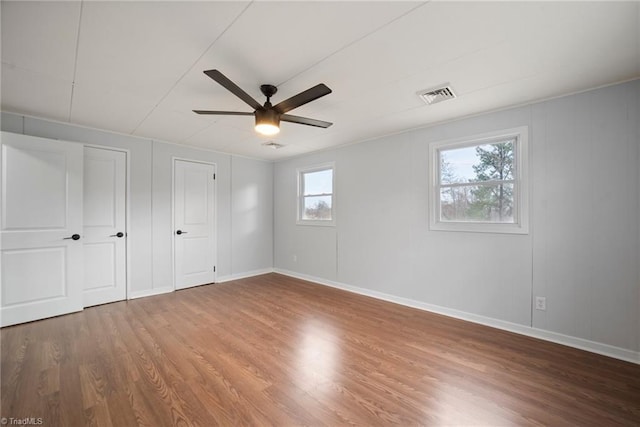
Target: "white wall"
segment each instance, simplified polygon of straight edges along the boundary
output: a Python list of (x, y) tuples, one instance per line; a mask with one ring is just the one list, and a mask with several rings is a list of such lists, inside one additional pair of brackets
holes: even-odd
[(200, 150), (174, 144), (161, 143), (154, 141), (153, 146), (153, 187), (152, 191), (153, 233), (153, 277), (154, 287), (167, 288), (173, 288), (172, 243), (173, 230), (171, 205), (172, 201), (172, 189), (173, 161), (174, 157), (190, 160), (197, 160), (216, 164), (217, 180), (216, 184), (217, 258), (216, 270), (218, 279), (231, 274), (231, 257), (232, 245), (230, 212), (231, 200), (231, 191), (230, 155)]
[[(225, 154), (71, 125), (3, 112), (0, 126), (4, 131), (130, 150), (130, 204), (131, 220), (129, 238), (131, 246), (131, 280), (129, 297), (141, 296), (166, 291), (173, 288), (171, 236), (173, 232), (171, 220), (172, 158), (177, 157), (215, 163), (217, 168), (216, 202), (217, 238), (217, 277), (219, 281), (272, 268), (273, 228), (272, 187), (273, 163), (237, 157)], [(256, 226), (255, 218), (259, 218), (259, 232), (246, 232)], [(240, 165), (232, 175), (232, 163)], [(247, 215), (247, 205), (251, 205), (252, 215)], [(248, 187), (252, 188), (250, 195), (244, 189)]]
[[(335, 151), (326, 151), (280, 163), (276, 163), (274, 171), (274, 267), (303, 273), (316, 277), (332, 280), (337, 280), (337, 259), (336, 228), (320, 226), (296, 226), (296, 215), (297, 209), (296, 200), (297, 182), (296, 171), (297, 167), (320, 164), (335, 160)], [(337, 184), (336, 191), (342, 191)], [(298, 258), (296, 262), (292, 261), (294, 256)]]
[(240, 157), (231, 157), (231, 191), (233, 195), (231, 219), (231, 232), (234, 237), (234, 243), (231, 254), (231, 271), (245, 274), (273, 269), (273, 163), (257, 162)]
[[(514, 330), (544, 330), (553, 339), (637, 358), (640, 338), (640, 146), (639, 115), (640, 80), (628, 83), (466, 119), (278, 162), (274, 171), (275, 223), (275, 266), (278, 270), (353, 288), (371, 294), (394, 296), (421, 305), (437, 307), (502, 324), (514, 325)], [(428, 230), (428, 143), (524, 125), (530, 126), (531, 232), (527, 235), (517, 235), (432, 231)], [(296, 168), (334, 160), (336, 169), (336, 227), (296, 226)], [(532, 311), (532, 296), (547, 296), (547, 312)]]
[(538, 104), (532, 107), (534, 169), (533, 238), (533, 294), (546, 296), (549, 306), (547, 312), (533, 311), (533, 326), (633, 350), (640, 351), (640, 271), (638, 262), (640, 251), (640, 185), (640, 135), (637, 124), (640, 120), (640, 80), (633, 82)]

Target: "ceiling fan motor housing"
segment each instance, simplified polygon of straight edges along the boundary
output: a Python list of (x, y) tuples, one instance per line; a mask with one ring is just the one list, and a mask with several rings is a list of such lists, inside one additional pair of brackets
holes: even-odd
[(279, 126), (280, 120), (280, 114), (272, 108), (268, 108), (264, 109), (259, 109), (254, 112), (255, 117), (255, 121), (256, 125), (263, 124), (269, 124)]

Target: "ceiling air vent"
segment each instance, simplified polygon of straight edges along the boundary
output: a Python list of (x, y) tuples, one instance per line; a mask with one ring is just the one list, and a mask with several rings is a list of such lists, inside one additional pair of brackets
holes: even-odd
[(436, 87), (420, 91), (417, 94), (423, 101), (429, 105), (444, 101), (450, 99), (456, 98), (456, 95), (453, 90), (449, 83), (445, 83)]
[(269, 141), (264, 143), (261, 145), (274, 149), (279, 149), (285, 146), (277, 143), (273, 141)]

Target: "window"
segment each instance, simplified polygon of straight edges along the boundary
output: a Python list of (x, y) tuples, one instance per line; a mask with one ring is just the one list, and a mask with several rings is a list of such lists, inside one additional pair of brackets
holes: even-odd
[(334, 202), (333, 198), (334, 194), (334, 168), (333, 164), (327, 164), (298, 170), (298, 224), (319, 225), (334, 225), (335, 217)]
[(518, 233), (528, 234), (527, 147), (528, 127), (522, 127), (458, 140), (439, 142), (430, 144), (431, 188), (430, 228), (436, 230)]

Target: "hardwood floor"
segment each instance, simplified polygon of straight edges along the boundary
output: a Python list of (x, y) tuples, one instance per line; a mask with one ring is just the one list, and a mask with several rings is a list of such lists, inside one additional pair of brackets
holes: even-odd
[(44, 426), (282, 425), (577, 425), (581, 426), (640, 425), (640, 366), (542, 341), (273, 274), (238, 281), (195, 288), (169, 294), (90, 308), (83, 312), (6, 328), (1, 331), (1, 417), (41, 418)]

